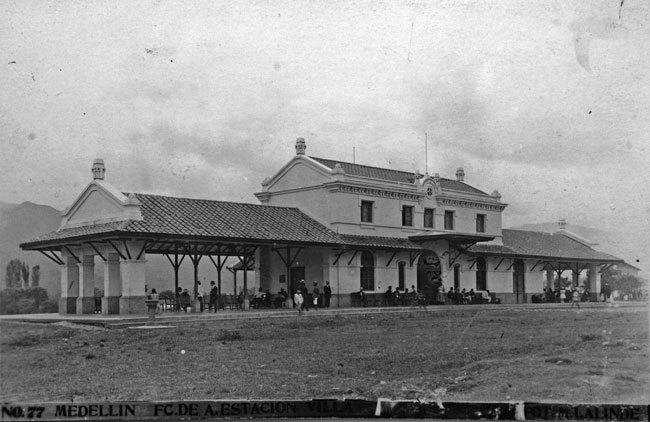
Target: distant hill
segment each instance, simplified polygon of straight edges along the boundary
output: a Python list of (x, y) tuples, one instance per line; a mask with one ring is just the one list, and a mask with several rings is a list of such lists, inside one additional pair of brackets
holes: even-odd
[(35, 204), (31, 202), (25, 202), (21, 204), (12, 204), (0, 202), (0, 287), (6, 288), (5, 271), (7, 263), (11, 260), (17, 258), (25, 262), (31, 267), (39, 265), (41, 270), (40, 285), (48, 290), (49, 294), (58, 294), (60, 275), (59, 267), (40, 253), (31, 251), (23, 251), (19, 248), (19, 244), (41, 235), (55, 230), (59, 227), (61, 219), (61, 211), (48, 206)]

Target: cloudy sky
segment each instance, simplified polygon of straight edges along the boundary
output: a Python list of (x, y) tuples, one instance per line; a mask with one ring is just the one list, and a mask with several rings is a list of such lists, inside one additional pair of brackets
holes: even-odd
[[(30, 201), (65, 209), (91, 179), (92, 158), (105, 158), (108, 180), (122, 190), (255, 203), (261, 180), (271, 175), (293, 156), (296, 137), (305, 137), (309, 155), (352, 162), (354, 148), (357, 163), (454, 177), (456, 166), (465, 167), (467, 182), (489, 193), (498, 188), (508, 206), (504, 215), (505, 227), (567, 218), (568, 222), (624, 233), (636, 255), (624, 258), (650, 271), (650, 191), (650, 1), (639, 0), (571, 0), (530, 2), (506, 1), (209, 1), (15, 1), (3, 1), (0, 29), (0, 143), (0, 201), (15, 203)], [(425, 132), (429, 139), (427, 163), (425, 159)]]

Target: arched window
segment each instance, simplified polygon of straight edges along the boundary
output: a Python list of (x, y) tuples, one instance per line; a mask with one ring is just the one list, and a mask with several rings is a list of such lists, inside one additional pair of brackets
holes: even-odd
[(371, 252), (364, 251), (361, 256), (360, 284), (363, 289), (369, 291), (375, 291), (374, 270), (374, 258)]
[(476, 262), (476, 290), (480, 290), (482, 291), (487, 290), (487, 284), (486, 265), (485, 258), (479, 257)]

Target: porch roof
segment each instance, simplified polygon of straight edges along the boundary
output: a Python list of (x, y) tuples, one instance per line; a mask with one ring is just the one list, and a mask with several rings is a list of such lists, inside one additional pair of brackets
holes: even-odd
[(477, 255), (489, 255), (507, 257), (534, 258), (546, 260), (561, 261), (576, 261), (610, 263), (623, 263), (623, 260), (615, 256), (595, 250), (589, 246), (575, 240), (560, 233), (549, 233), (519, 230), (502, 229), (503, 245), (476, 244), (468, 248), (468, 252)]
[(296, 208), (165, 196), (144, 194), (134, 194), (141, 203), (142, 220), (127, 220), (65, 228), (43, 235), (20, 245), (24, 250), (36, 250), (46, 248), (57, 250), (67, 243), (121, 237), (172, 239), (176, 241), (193, 241), (250, 244), (280, 244), (413, 250), (422, 248), (408, 239), (384, 237), (345, 235), (338, 234)]

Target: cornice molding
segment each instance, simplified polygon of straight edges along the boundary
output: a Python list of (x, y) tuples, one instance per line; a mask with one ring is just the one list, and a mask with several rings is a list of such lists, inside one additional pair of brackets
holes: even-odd
[(377, 197), (411, 201), (416, 202), (421, 201), (425, 194), (422, 192), (403, 192), (375, 187), (366, 187), (343, 183), (330, 183), (323, 186), (330, 192), (338, 192)]
[(436, 198), (437, 204), (445, 206), (452, 206), (466, 208), (472, 208), (484, 210), (495, 211), (503, 211), (507, 206), (507, 204), (501, 203), (491, 203), (480, 201), (465, 199), (461, 199), (442, 196), (438, 195)]

